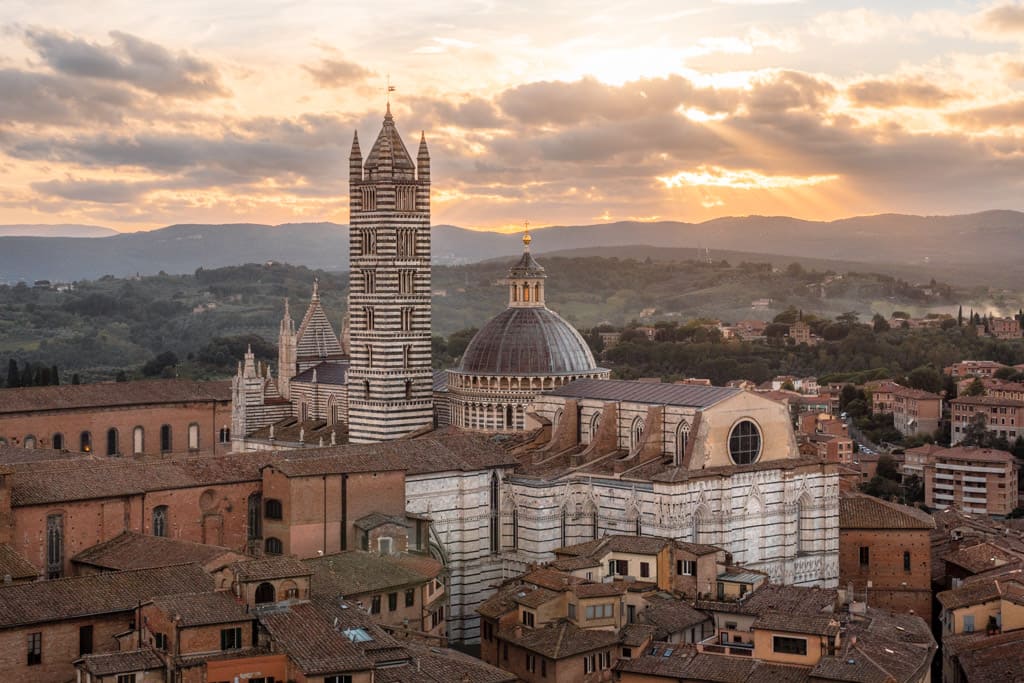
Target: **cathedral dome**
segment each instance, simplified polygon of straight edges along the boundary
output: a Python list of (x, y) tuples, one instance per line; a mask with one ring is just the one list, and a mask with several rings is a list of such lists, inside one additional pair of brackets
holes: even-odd
[(556, 313), (545, 307), (510, 307), (492, 319), (473, 337), (464, 354), (458, 372), (485, 375), (513, 375), (524, 376), (547, 375), (567, 375), (596, 372), (595, 360), (586, 342), (575, 328)]

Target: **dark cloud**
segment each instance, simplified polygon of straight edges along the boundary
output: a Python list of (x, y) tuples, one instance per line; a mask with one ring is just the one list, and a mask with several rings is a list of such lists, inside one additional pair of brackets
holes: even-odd
[(159, 45), (122, 32), (111, 31), (112, 45), (101, 45), (50, 31), (35, 29), (26, 33), (29, 43), (48, 66), (58, 73), (72, 76), (127, 83), (134, 87), (160, 95), (185, 98), (202, 99), (229, 94), (221, 82), (219, 72), (213, 64), (185, 53), (174, 53)]
[(1008, 33), (1024, 32), (1024, 4), (1018, 3), (1008, 3), (987, 9), (982, 16), (982, 23), (988, 28), (997, 32)]
[(538, 125), (553, 124), (569, 125), (591, 119), (621, 120), (641, 118), (655, 112), (671, 111), (681, 106), (694, 107), (712, 113), (732, 111), (739, 97), (736, 92), (695, 87), (689, 80), (679, 76), (671, 76), (663, 79), (642, 79), (619, 86), (608, 85), (589, 77), (573, 82), (548, 81), (531, 83), (508, 90), (498, 96), (497, 102), (505, 113), (522, 123)]
[(882, 108), (905, 106), (928, 108), (938, 106), (956, 96), (940, 87), (922, 80), (908, 80), (896, 81), (868, 80), (851, 85), (847, 90), (847, 94), (854, 104)]
[(822, 108), (835, 93), (835, 88), (829, 83), (804, 73), (792, 71), (782, 71), (775, 74), (770, 78), (754, 84), (746, 99), (748, 110), (759, 115), (764, 114), (802, 109), (817, 110)]
[(954, 123), (974, 129), (982, 130), (992, 128), (1018, 126), (1024, 121), (1024, 99), (995, 105), (971, 109), (947, 116), (947, 118)]
[(68, 76), (32, 72), (13, 69), (0, 69), (0, 122), (19, 122), (43, 124), (76, 125), (98, 122), (113, 123), (121, 121), (124, 115), (135, 108), (137, 100), (134, 94), (123, 89), (105, 84), (88, 83)]
[(358, 84), (375, 75), (372, 71), (356, 63), (339, 59), (324, 59), (317, 65), (303, 67), (313, 78), (316, 83), (322, 87), (331, 88), (348, 86)]

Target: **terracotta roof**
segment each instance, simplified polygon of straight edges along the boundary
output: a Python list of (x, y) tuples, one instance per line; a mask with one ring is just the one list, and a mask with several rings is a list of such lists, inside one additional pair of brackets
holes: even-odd
[(214, 589), (214, 580), (197, 565), (190, 564), (167, 567), (117, 572), (104, 572), (86, 576), (18, 584), (0, 589), (0, 629), (87, 616), (130, 611), (140, 603), (158, 595), (207, 592)]
[(560, 597), (560, 593), (541, 587), (526, 591), (526, 590), (516, 593), (515, 602), (529, 608), (536, 608)]
[(966, 583), (956, 588), (938, 593), (936, 597), (942, 606), (948, 610), (954, 610), (1005, 598), (1013, 602), (1019, 603), (1024, 593), (1024, 585), (1013, 581), (1001, 581), (997, 578), (992, 580)]
[(40, 571), (25, 558), (19, 554), (9, 544), (0, 544), (0, 580), (9, 576), (13, 580), (36, 578), (40, 575)]
[(346, 386), (346, 377), (349, 366), (349, 362), (329, 361), (324, 361), (294, 376), (290, 381), (292, 383), (312, 383), (314, 372), (316, 373), (316, 379), (318, 384), (327, 385)]
[(656, 639), (657, 628), (653, 624), (636, 623), (625, 625), (621, 630), (620, 635), (621, 645), (628, 647), (639, 647), (648, 642)]
[(575, 586), (573, 590), (577, 597), (583, 599), (612, 596), (624, 594), (628, 588), (625, 582), (616, 581), (611, 583), (588, 583)]
[(155, 597), (151, 600), (152, 604), (180, 626), (184, 628), (206, 625), (248, 621), (255, 617), (229, 593), (221, 591), (203, 593), (171, 595)]
[(954, 405), (978, 405), (991, 406), (1024, 407), (1024, 401), (996, 396), (983, 395), (977, 396), (962, 396), (951, 400), (950, 403)]
[(20, 468), (10, 477), (11, 499), (13, 507), (99, 498), (118, 497), (152, 491), (259, 480), (259, 459), (250, 454), (195, 457), (181, 459), (151, 460), (106, 459), (86, 462), (66, 460), (37, 464), (31, 467)]
[(994, 449), (974, 447), (958, 446), (934, 453), (934, 459), (992, 462), (1001, 464), (1012, 465), (1015, 461), (1013, 455), (1006, 451)]
[(896, 389), (893, 391), (894, 395), (920, 400), (941, 400), (941, 396), (937, 394), (913, 388), (897, 385)]
[(515, 599), (518, 593), (527, 590), (534, 590), (530, 587), (521, 585), (517, 580), (512, 580), (498, 587), (491, 596), (482, 602), (476, 609), (477, 613), (486, 618), (497, 619), (511, 611), (516, 609)]
[(332, 622), (311, 603), (306, 602), (259, 613), (259, 619), (276, 643), (302, 671), (307, 676), (371, 670), (375, 663), (366, 655), (361, 647), (332, 626)]
[(0, 390), (0, 414), (67, 410), (147, 404), (162, 404), (213, 401), (227, 403), (231, 401), (231, 387), (229, 381), (200, 382), (174, 379), (170, 380), (151, 380), (37, 387), (11, 388)]
[(647, 477), (652, 481), (657, 482), (674, 483), (696, 479), (703, 479), (715, 476), (723, 477), (742, 472), (752, 472), (774, 470), (795, 470), (803, 467), (812, 466), (816, 468), (835, 466), (822, 457), (810, 456), (796, 458), (790, 458), (779, 460), (761, 460), (749, 465), (730, 465), (694, 470), (681, 466), (668, 467)]
[(810, 677), (810, 669), (806, 667), (793, 666), (778, 664), (772, 664), (759, 661), (756, 667), (744, 683), (806, 683)]
[(561, 557), (549, 563), (549, 566), (563, 572), (568, 572), (602, 566), (600, 561), (596, 559), (588, 557)]
[(616, 552), (651, 555), (655, 555), (666, 547), (674, 543), (672, 539), (659, 537), (624, 535), (609, 535), (587, 542), (558, 548), (553, 551), (556, 555), (573, 556), (584, 556), (594, 558), (599, 558), (610, 552)]
[(391, 556), (362, 551), (352, 550), (304, 560), (301, 562), (312, 575), (311, 587), (314, 594), (330, 597), (350, 597), (385, 591), (394, 591), (426, 583), (433, 577), (423, 573)]
[(91, 547), (72, 557), (72, 563), (84, 564), (111, 570), (120, 570), (162, 567), (186, 563), (196, 563), (203, 565), (219, 557), (225, 558), (225, 562), (230, 559), (242, 559), (243, 555), (224, 547), (201, 544), (187, 541), (125, 531), (110, 540)]
[(833, 589), (812, 588), (771, 584), (764, 584), (741, 600), (733, 601), (698, 600), (694, 603), (698, 610), (751, 615), (755, 616), (772, 611), (812, 615), (830, 613), (833, 609), (838, 596), (837, 590)]
[(98, 460), (102, 457), (92, 453), (70, 453), (66, 451), (40, 448), (27, 448), (5, 445), (0, 445), (0, 464), (11, 464), (69, 460), (75, 460), (79, 462), (90, 460)]
[(615, 671), (677, 679), (682, 679), (686, 674), (688, 666), (697, 653), (694, 646), (686, 644), (677, 644), (657, 641), (651, 643), (649, 647), (642, 653), (630, 659), (620, 659), (615, 666)]
[(503, 629), (498, 632), (498, 638), (515, 644), (522, 648), (555, 660), (561, 659), (615, 645), (620, 638), (614, 632), (596, 629), (581, 629), (566, 620), (548, 624), (541, 628)]
[(960, 567), (972, 573), (978, 573), (996, 568), (1020, 559), (1020, 556), (998, 545), (988, 542), (984, 542), (961, 548), (945, 557), (946, 562)]
[(88, 655), (74, 662), (77, 668), (94, 676), (111, 676), (121, 673), (128, 673), (160, 669), (164, 668), (164, 662), (160, 655), (153, 649), (142, 649), (100, 654)]
[(356, 520), (353, 524), (357, 528), (365, 531), (369, 531), (386, 524), (408, 527), (409, 525), (405, 517), (401, 516), (386, 515), (382, 513), (375, 512)]
[(513, 683), (519, 680), (515, 675), (488, 664), (475, 657), (450, 649), (432, 647), (413, 641), (403, 641), (403, 648), (415, 659), (415, 663), (402, 666), (382, 668), (375, 671), (373, 680), (377, 683), (409, 683), (413, 681), (420, 683)]
[(840, 497), (839, 506), (840, 515), (839, 519), (840, 529), (918, 529), (929, 530), (935, 528), (935, 523), (931, 516), (924, 512), (915, 508), (885, 501), (865, 494), (845, 494)]
[(722, 656), (714, 654), (698, 653), (688, 662), (685, 674), (687, 678), (716, 683), (733, 683), (746, 680), (758, 664), (752, 660), (746, 660), (735, 657)]
[(243, 582), (249, 582), (306, 576), (310, 576), (312, 572), (310, 568), (301, 561), (293, 558), (280, 556), (282, 557), (266, 557), (261, 559), (238, 562), (231, 566), (237, 580)]
[(783, 632), (833, 636), (839, 632), (839, 624), (829, 615), (805, 614), (795, 614), (784, 612), (764, 612), (759, 615), (752, 624), (753, 629), (769, 631), (779, 631)]
[(684, 601), (672, 599), (651, 597), (647, 599), (647, 607), (638, 613), (638, 620), (653, 626), (657, 629), (657, 639), (667, 639), (676, 634), (710, 619), (708, 615), (695, 609)]
[(391, 561), (396, 563), (403, 567), (428, 579), (432, 579), (441, 575), (444, 571), (444, 565), (430, 556), (425, 554), (411, 553), (400, 553), (387, 556)]
[(811, 672), (812, 680), (829, 680), (859, 683), (917, 683), (928, 671), (937, 648), (929, 626), (918, 616), (891, 613), (884, 610), (869, 608), (864, 616), (851, 618), (840, 650), (835, 656), (823, 657)]

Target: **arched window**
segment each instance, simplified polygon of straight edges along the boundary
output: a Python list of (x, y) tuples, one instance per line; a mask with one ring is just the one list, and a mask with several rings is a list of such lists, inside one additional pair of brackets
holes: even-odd
[(266, 519), (279, 520), (283, 519), (283, 509), (281, 501), (277, 499), (267, 499), (265, 503), (265, 515)]
[(596, 504), (590, 504), (591, 528), (591, 539), (596, 540), (599, 536), (599, 510)]
[(23, 443), (23, 447), (27, 449), (32, 449), (36, 448), (37, 442), (35, 435), (27, 435), (24, 439)]
[(519, 531), (518, 510), (517, 508), (513, 507), (512, 514), (512, 550), (518, 550), (518, 535)]
[(172, 430), (171, 426), (166, 424), (161, 426), (160, 431), (160, 448), (161, 452), (168, 452), (172, 450)]
[[(258, 604), (262, 604), (275, 602), (275, 590), (273, 584), (267, 582), (263, 582), (257, 586), (255, 593), (255, 602)], [(270, 540), (268, 538), (268, 546)]]
[(198, 450), (200, 446), (199, 429), (199, 425), (196, 423), (191, 423), (188, 428), (188, 446), (189, 450)]
[(797, 506), (797, 522), (796, 529), (797, 535), (796, 542), (798, 554), (811, 553), (814, 549), (814, 543), (815, 521), (810, 497), (806, 493), (800, 497)]
[(269, 555), (280, 555), (283, 551), (283, 547), (281, 541), (274, 537), (270, 537), (265, 540), (265, 553)]
[(528, 284), (523, 284), (523, 301), (528, 302), (531, 300), (530, 295), (530, 289)]
[(118, 430), (115, 428), (110, 428), (107, 432), (107, 439), (106, 456), (114, 456), (118, 454)]
[(635, 520), (634, 525), (634, 531), (636, 536), (643, 536), (642, 521), (642, 517), (641, 512), (637, 511)]
[(262, 537), (262, 495), (258, 492), (254, 492), (248, 498), (247, 505), (248, 539), (251, 541)]
[(408, 379), (405, 382), (405, 399), (408, 400), (412, 399), (413, 393), (413, 384), (412, 380)]
[(560, 529), (561, 546), (564, 547), (568, 545), (568, 514), (565, 506), (563, 506), (561, 510)]
[(634, 450), (639, 446), (645, 426), (643, 419), (639, 417), (635, 417), (632, 423), (630, 434), (630, 451)]
[(552, 420), (552, 431), (556, 429), (561, 420), (563, 416), (563, 409), (558, 408), (555, 413)]
[(46, 547), (47, 579), (59, 579), (63, 575), (64, 549), (63, 537), (64, 533), (64, 515), (60, 513), (54, 513), (47, 516), (46, 523)]
[(160, 506), (154, 507), (152, 513), (152, 532), (154, 536), (163, 537), (167, 537), (168, 511), (168, 506)]
[(308, 412), (308, 405), (305, 401), (301, 401), (299, 405), (299, 417), (300, 421), (304, 422), (309, 419)]
[(490, 488), (490, 550), (492, 554), (500, 552), (500, 485), (497, 473), (492, 473)]
[(133, 430), (133, 454), (140, 454), (144, 453), (144, 428), (141, 426), (136, 426)]
[(328, 425), (332, 425), (336, 424), (336, 415), (335, 411), (336, 407), (336, 401), (335, 397), (332, 393), (328, 399), (327, 408), (327, 417)]
[(694, 543), (701, 543), (703, 538), (703, 525), (707, 516), (707, 510), (702, 506), (697, 508), (692, 517), (692, 522), (691, 541)]
[(690, 425), (686, 420), (680, 422), (676, 434), (676, 441), (675, 460), (674, 464), (681, 465), (685, 455), (685, 450), (688, 442), (690, 430)]
[(514, 302), (518, 302), (519, 300), (519, 291), (518, 287), (514, 286), (512, 288), (512, 301)]
[(534, 301), (539, 302), (540, 300), (540, 285), (535, 283), (534, 288)]
[(80, 451), (87, 453), (91, 452), (92, 448), (91, 437), (91, 433), (88, 431), (83, 431), (80, 435)]
[(64, 446), (64, 438), (62, 433), (55, 433), (52, 437), (52, 448), (56, 450), (63, 450)]
[(589, 434), (591, 443), (593, 443), (598, 431), (600, 423), (601, 416), (601, 412), (597, 411), (591, 416), (589, 426)]
[(507, 405), (505, 409), (505, 424), (506, 428), (511, 429), (515, 429), (514, 418), (513, 413), (513, 409), (511, 405)]

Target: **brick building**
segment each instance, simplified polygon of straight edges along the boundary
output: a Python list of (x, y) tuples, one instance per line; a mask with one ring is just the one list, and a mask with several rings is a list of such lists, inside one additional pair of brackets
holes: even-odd
[(999, 362), (984, 360), (964, 360), (944, 368), (944, 374), (951, 376), (955, 380), (971, 377), (983, 378), (989, 378), (993, 377), (996, 371), (1007, 366)]
[(917, 614), (930, 624), (931, 618), (931, 558), (930, 535), (936, 524), (929, 515), (914, 508), (887, 502), (874, 497), (860, 494), (844, 494), (840, 499), (840, 585), (853, 588), (859, 596), (865, 594), (867, 604), (899, 612)]
[(132, 382), (14, 388), (0, 390), (0, 446), (7, 445), (90, 453), (109, 456), (191, 454), (223, 454), (230, 451), (231, 395), (229, 382), (198, 382), (182, 380), (148, 380)]
[(951, 411), (951, 442), (954, 446), (962, 442), (979, 421), (988, 433), (995, 437), (1007, 439), (1011, 444), (1019, 437), (1024, 435), (1024, 400), (1008, 397), (1016, 392), (1011, 389), (1004, 392), (994, 392), (1002, 395), (961, 396), (950, 401)]

